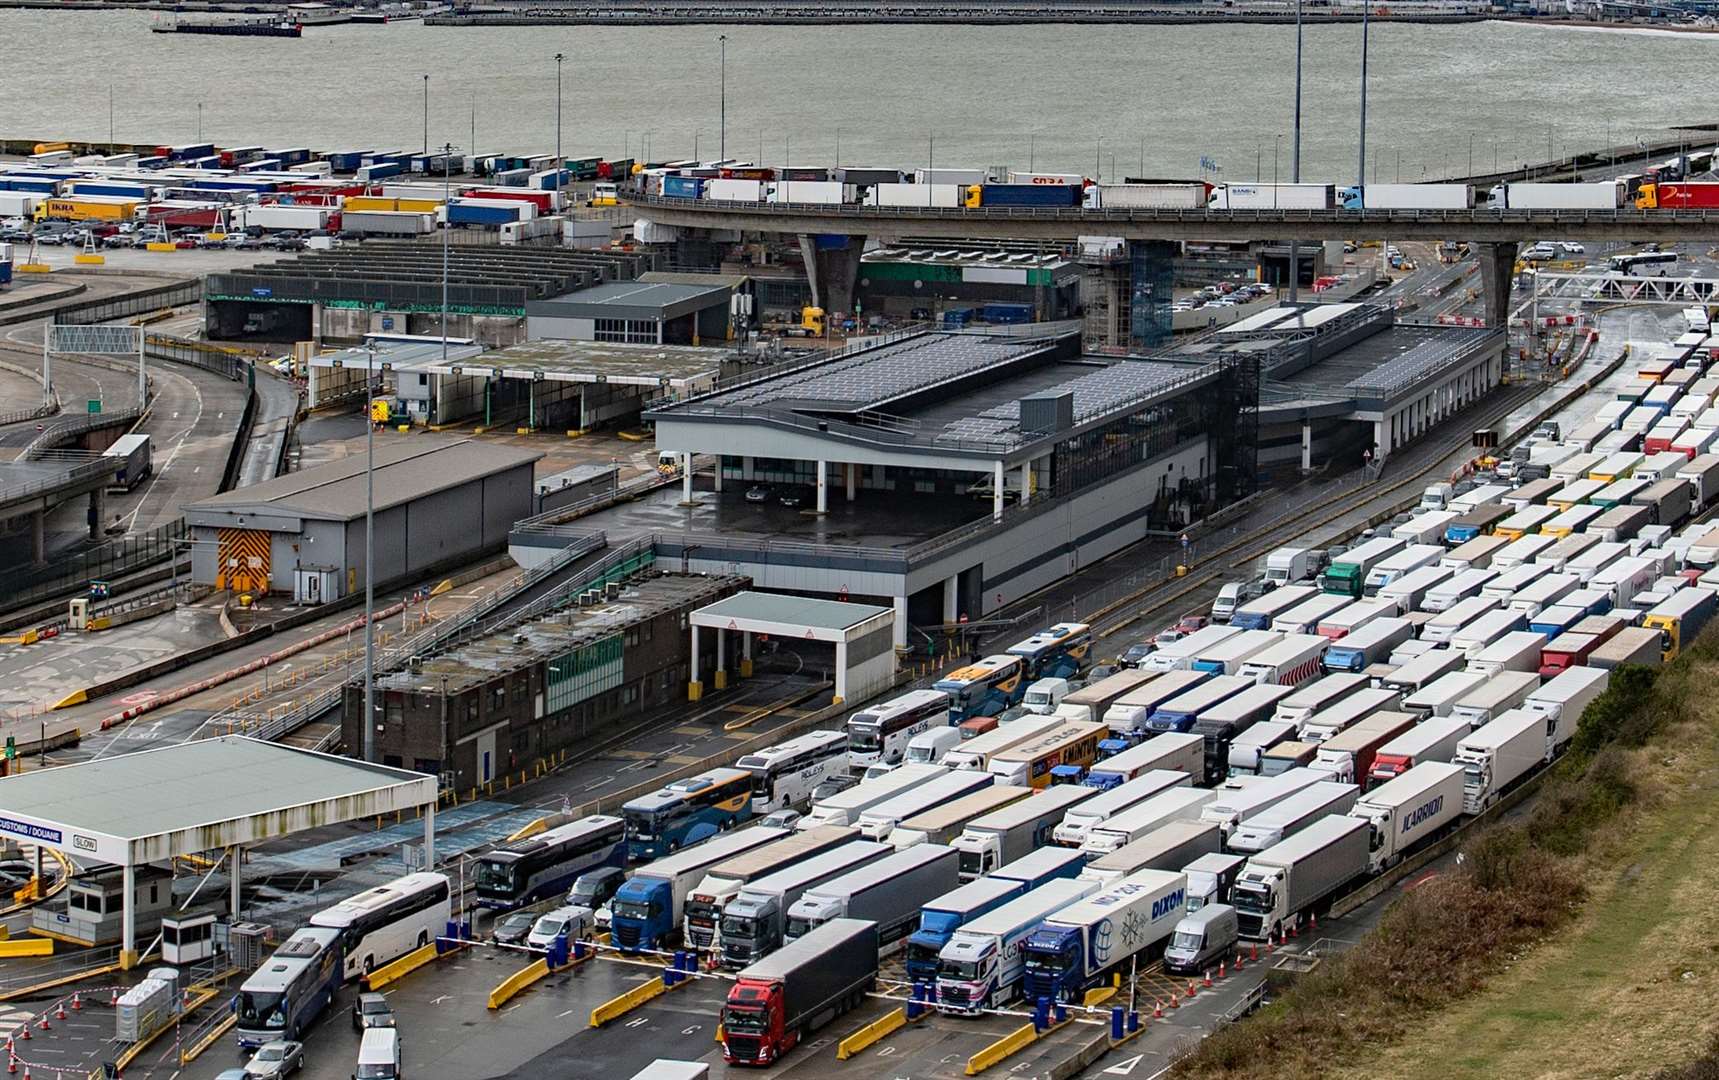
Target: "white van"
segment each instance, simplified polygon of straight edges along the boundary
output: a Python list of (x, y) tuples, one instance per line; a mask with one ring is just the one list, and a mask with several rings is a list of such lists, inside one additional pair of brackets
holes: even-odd
[(398, 1031), (392, 1028), (369, 1028), (363, 1032), (356, 1070), (352, 1075), (352, 1080), (399, 1080), (401, 1073)]
[(904, 763), (934, 764), (940, 762), (947, 752), (960, 744), (962, 737), (959, 727), (943, 726), (920, 733), (911, 739), (906, 750)]

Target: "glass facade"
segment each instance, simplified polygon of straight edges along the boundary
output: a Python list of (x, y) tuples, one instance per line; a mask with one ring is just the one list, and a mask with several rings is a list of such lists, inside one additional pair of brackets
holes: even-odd
[(622, 635), (616, 634), (572, 651), (550, 661), (547, 666), (547, 691), (546, 712), (554, 713), (621, 685), (624, 671), (624, 643)]
[(658, 324), (652, 321), (644, 320), (595, 319), (594, 323), (593, 334), (595, 341), (647, 344), (658, 344)]

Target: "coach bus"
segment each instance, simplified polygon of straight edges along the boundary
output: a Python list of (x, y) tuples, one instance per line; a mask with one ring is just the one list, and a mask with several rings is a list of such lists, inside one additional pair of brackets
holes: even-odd
[(621, 807), (626, 826), (628, 859), (653, 860), (704, 840), (751, 817), (752, 781), (751, 773), (735, 768), (719, 768), (673, 783), (650, 794), (629, 801)]
[(950, 696), (939, 689), (931, 690), (916, 690), (852, 714), (847, 721), (848, 765), (857, 772), (873, 764), (898, 764), (904, 759), (908, 743), (918, 734), (948, 723), (951, 706)]
[(626, 828), (621, 818), (608, 815), (592, 815), (488, 852), (477, 860), (476, 889), (478, 906), (506, 911), (564, 891), (576, 877), (588, 870), (606, 866), (625, 866)]
[(772, 747), (741, 757), (734, 766), (749, 772), (752, 778), (752, 814), (759, 815), (808, 803), (814, 788), (827, 779), (847, 771), (848, 739), (844, 731), (825, 731), (809, 732)]
[(948, 723), (958, 724), (971, 717), (997, 715), (1021, 701), (1024, 696), (1027, 680), (1025, 672), (1026, 662), (1022, 657), (1004, 654), (990, 656), (956, 670), (934, 684), (934, 688), (949, 695), (950, 701)]
[(325, 927), (306, 927), (295, 932), (240, 987), (234, 1005), (236, 1016), (235, 1031), (239, 1047), (249, 1049), (280, 1039), (298, 1041), (333, 998), (344, 981), (341, 948), (342, 931)]
[(344, 978), (350, 981), (432, 941), (445, 930), (451, 911), (449, 878), (440, 872), (412, 873), (363, 892), (312, 915), (309, 925), (341, 930), (341, 947), (345, 960)]

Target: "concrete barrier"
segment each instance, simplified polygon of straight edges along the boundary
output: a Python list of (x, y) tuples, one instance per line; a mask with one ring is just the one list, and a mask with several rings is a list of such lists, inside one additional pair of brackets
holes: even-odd
[(0, 958), (52, 956), (55, 942), (49, 938), (21, 938), (0, 941)]
[(907, 1022), (905, 1008), (896, 1008), (888, 1013), (840, 1041), (836, 1055), (839, 1060), (846, 1060), (856, 1054), (861, 1052), (883, 1038), (904, 1026)]
[(965, 1065), (965, 1075), (974, 1076), (993, 1067), (1037, 1040), (1039, 1034), (1033, 1023), (1027, 1023), (999, 1039), (970, 1057)]
[(494, 1010), (499, 1008), (529, 986), (546, 977), (549, 973), (547, 958), (540, 958), (529, 965), (505, 979), (492, 990), (487, 1001), (487, 1009)]
[(591, 1012), (588, 1027), (599, 1028), (629, 1012), (633, 1009), (666, 992), (668, 988), (660, 975), (600, 1005)]
[(439, 954), (436, 943), (431, 942), (400, 957), (372, 971), (363, 977), (362, 982), (365, 990), (376, 991), (435, 961)]

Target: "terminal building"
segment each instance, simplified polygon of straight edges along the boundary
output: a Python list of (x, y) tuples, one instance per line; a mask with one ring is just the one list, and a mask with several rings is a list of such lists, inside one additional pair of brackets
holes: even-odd
[[(440, 776), (444, 786), (470, 787), (587, 742), (594, 734), (684, 699), (693, 670), (688, 630), (691, 613), (743, 591), (748, 579), (737, 575), (667, 574), (653, 570), (654, 555), (649, 550), (546, 618), (484, 626), (413, 659), (405, 669), (377, 676), (376, 760)], [(342, 742), (351, 752), (362, 745), (363, 688), (358, 682), (347, 686), (342, 718)], [(715, 671), (720, 642), (707, 632), (701, 650), (703, 671)], [(722, 660), (740, 661), (738, 649)]]
[[(183, 512), (192, 537), (192, 580), (241, 593), (290, 593), (298, 603), (330, 603), (362, 588), (370, 571), (365, 562), (366, 456), (359, 454), (186, 505)], [(533, 472), (542, 453), (510, 446), (426, 434), (377, 440), (373, 483), (375, 583), (379, 587), (468, 561), (505, 545), (510, 525), (534, 511)]]
[(924, 330), (650, 409), (659, 448), (716, 464), (686, 471), (684, 484), (556, 527), (541, 522), (510, 537), (510, 550), (524, 566), (540, 563), (577, 533), (602, 530), (612, 543), (652, 535), (659, 558), (679, 559), (688, 570), (751, 576), (758, 588), (893, 606), (895, 645), (908, 645), (909, 628), (978, 617), (1139, 540), (1174, 532), (1251, 490), (1256, 473), (1252, 423), (1258, 378), (1248, 351), (1192, 361), (1083, 356), (1077, 334), (1043, 337)]

